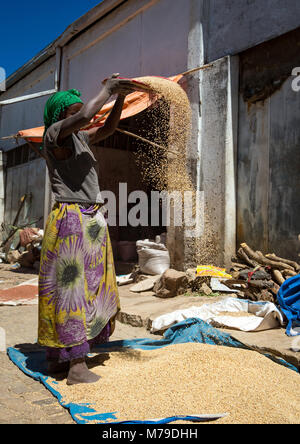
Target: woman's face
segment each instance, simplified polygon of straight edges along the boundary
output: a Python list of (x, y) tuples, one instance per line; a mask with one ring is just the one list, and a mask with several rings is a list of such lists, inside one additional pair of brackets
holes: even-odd
[[(74, 103), (76, 104), (71, 105), (67, 108), (65, 110), (61, 115), (59, 120), (62, 120), (67, 118), (79, 112), (83, 105), (82, 103)], [(73, 132), (76, 134), (78, 133), (78, 130)]]
[(82, 103), (75, 103), (67, 108), (65, 112), (64, 118), (67, 118), (79, 112), (83, 105)]

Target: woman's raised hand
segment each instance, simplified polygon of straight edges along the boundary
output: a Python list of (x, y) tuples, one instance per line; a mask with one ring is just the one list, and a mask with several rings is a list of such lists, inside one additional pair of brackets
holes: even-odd
[(105, 87), (110, 93), (112, 95), (114, 94), (127, 95), (136, 91), (146, 92), (150, 92), (151, 90), (148, 86), (138, 82), (132, 81), (129, 79), (125, 79), (119, 78), (119, 74), (113, 74), (110, 78), (106, 79), (102, 82), (105, 86)]

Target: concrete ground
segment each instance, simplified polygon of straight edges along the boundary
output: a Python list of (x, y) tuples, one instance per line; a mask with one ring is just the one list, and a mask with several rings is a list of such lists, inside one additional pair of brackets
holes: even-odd
[[(119, 315), (119, 321), (129, 324), (133, 326), (144, 327), (149, 330), (154, 319), (160, 315), (170, 313), (177, 310), (189, 308), (194, 306), (198, 307), (207, 303), (213, 303), (228, 297), (228, 295), (210, 296), (196, 296), (184, 295), (169, 299), (160, 299), (155, 296), (153, 292), (146, 292), (138, 294), (130, 292), (131, 285), (120, 287), (121, 307), (121, 312)], [(292, 338), (287, 336), (285, 332), (285, 328), (280, 328), (257, 332), (246, 332), (234, 330), (226, 328), (222, 330), (228, 333), (236, 339), (250, 347), (263, 353), (270, 353), (276, 356), (284, 359), (299, 369), (300, 369), (300, 337)]]
[[(0, 424), (70, 424), (74, 423), (67, 410), (60, 406), (56, 399), (43, 385), (22, 373), (10, 360), (5, 352), (0, 352)], [(36, 343), (37, 333), (37, 305), (33, 306), (4, 306), (0, 307), (0, 326), (6, 330), (6, 346), (26, 346), (25, 343), (29, 347)], [(150, 334), (145, 328), (139, 327), (134, 327), (117, 322), (115, 331), (110, 340), (142, 338), (151, 337), (159, 340), (159, 337)]]
[[(22, 373), (9, 359), (6, 352), (0, 352), (0, 424), (70, 424), (74, 423), (68, 411), (64, 409), (43, 385)], [(114, 333), (111, 340), (146, 338), (160, 339), (161, 335), (154, 335), (150, 333), (151, 322), (155, 317), (175, 310), (218, 300), (225, 296), (218, 296), (217, 298), (193, 296), (179, 296), (175, 298), (165, 300), (156, 298), (152, 292), (137, 294), (130, 291), (131, 284), (119, 287), (121, 303), (121, 309)], [(6, 331), (6, 347), (15, 346), (32, 347), (36, 342), (37, 336), (38, 308), (36, 304), (29, 306), (0, 306), (0, 326)], [(292, 339), (287, 337), (284, 329), (276, 329), (257, 333), (247, 333), (230, 330), (225, 330), (242, 342), (262, 352), (270, 352), (287, 360), (300, 368), (300, 352), (293, 350), (293, 344)], [(22, 277), (22, 272), (13, 272), (7, 267), (0, 266), (0, 273), (1, 286), (3, 289), (6, 281), (11, 286), (19, 284), (22, 280), (31, 279), (37, 274), (25, 273)]]

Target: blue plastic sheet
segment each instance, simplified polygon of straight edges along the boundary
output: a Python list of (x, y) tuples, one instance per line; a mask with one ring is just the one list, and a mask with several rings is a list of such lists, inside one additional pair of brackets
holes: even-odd
[[(140, 421), (134, 420), (123, 422), (118, 421), (117, 412), (98, 412), (92, 408), (90, 404), (65, 404), (59, 391), (58, 385), (55, 380), (47, 375), (45, 356), (44, 351), (24, 351), (9, 347), (7, 351), (9, 358), (27, 375), (39, 381), (57, 398), (59, 403), (68, 410), (75, 422), (82, 424), (90, 423), (92, 421), (96, 421), (100, 423), (121, 424), (163, 424), (172, 422), (177, 420), (194, 421), (200, 422), (203, 421), (207, 422), (208, 419), (200, 416), (184, 416), (179, 413), (176, 417), (162, 419), (154, 421)], [(152, 350), (172, 345), (192, 342), (238, 348), (248, 349), (250, 348), (235, 339), (230, 335), (215, 328), (200, 319), (192, 318), (175, 325), (165, 332), (164, 336), (161, 340), (141, 339), (118, 341), (111, 342), (94, 348), (93, 353), (107, 352), (125, 348), (147, 350)], [(285, 361), (266, 354), (266, 356), (279, 364), (283, 365), (299, 373), (298, 369)], [(209, 420), (219, 419), (213, 417)]]
[(280, 306), (281, 310), (287, 318), (288, 322), (286, 330), (286, 334), (289, 336), (293, 336), (300, 335), (300, 275), (298, 275), (286, 280), (280, 289), (277, 296), (277, 300)]

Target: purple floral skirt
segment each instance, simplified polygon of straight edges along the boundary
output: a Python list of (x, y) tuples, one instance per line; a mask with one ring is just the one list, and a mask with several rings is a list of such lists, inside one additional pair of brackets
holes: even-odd
[(82, 357), (89, 353), (91, 346), (97, 343), (107, 342), (111, 333), (110, 326), (110, 320), (114, 319), (120, 308), (118, 290), (116, 279), (112, 249), (106, 220), (103, 214), (103, 209), (99, 205), (85, 209), (76, 204), (57, 203), (48, 217), (42, 246), (39, 279), (39, 315), (38, 344), (47, 347), (47, 359), (62, 362)]
[(110, 324), (109, 322), (102, 331), (96, 338), (86, 341), (82, 344), (77, 346), (62, 348), (46, 347), (46, 359), (49, 361), (53, 361), (61, 363), (85, 357), (89, 353), (91, 352), (91, 348), (99, 344), (106, 343), (109, 341), (110, 333)]

